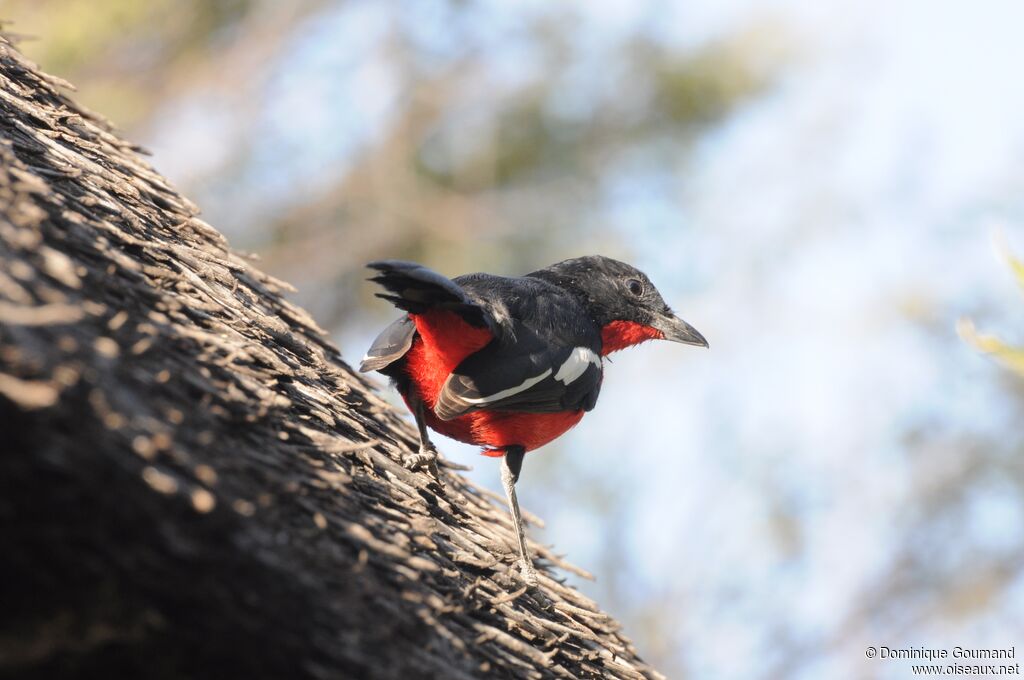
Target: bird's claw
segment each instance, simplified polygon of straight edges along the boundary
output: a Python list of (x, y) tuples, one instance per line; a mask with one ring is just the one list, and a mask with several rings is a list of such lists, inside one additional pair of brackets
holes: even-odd
[(525, 562), (521, 562), (520, 567), (520, 575), (527, 586), (532, 590), (539, 589), (539, 579), (536, 571), (532, 564)]
[(554, 602), (544, 591), (540, 586), (537, 573), (532, 564), (525, 563), (521, 563), (520, 568), (520, 575), (527, 587), (527, 592), (543, 610), (549, 610), (554, 607)]
[(403, 462), (403, 466), (410, 471), (417, 471), (424, 467), (428, 467), (432, 464), (436, 465), (437, 457), (436, 451), (422, 450), (418, 453), (406, 456)]
[(403, 462), (403, 467), (411, 471), (417, 471), (425, 467), (433, 478), (443, 489), (444, 485), (438, 467), (438, 452), (434, 447), (420, 447), (419, 453), (408, 455)]

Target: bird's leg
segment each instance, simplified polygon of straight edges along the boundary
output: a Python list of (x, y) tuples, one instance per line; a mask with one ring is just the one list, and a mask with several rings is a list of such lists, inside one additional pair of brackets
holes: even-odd
[(522, 520), (515, 489), (515, 485), (519, 477), (526, 450), (520, 446), (511, 446), (506, 448), (501, 470), (501, 479), (508, 501), (511, 513), (517, 534), (520, 556), (520, 566), (523, 579), (529, 587), (538, 587), (538, 577), (531, 561), (526, 542)]
[(439, 472), (437, 463), (438, 451), (430, 440), (425, 420), (423, 401), (416, 395), (411, 396), (414, 415), (419, 432), (420, 443), (418, 453), (407, 456), (403, 462), (404, 467), (414, 472), (425, 466), (437, 482), (443, 489), (444, 485)]

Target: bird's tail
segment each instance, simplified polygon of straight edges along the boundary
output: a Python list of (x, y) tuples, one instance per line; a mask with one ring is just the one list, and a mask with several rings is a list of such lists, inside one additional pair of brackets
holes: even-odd
[(453, 312), (473, 326), (493, 328), (494, 321), (486, 311), (466, 294), (455, 282), (428, 268), (415, 263), (395, 260), (369, 262), (366, 266), (380, 273), (368, 279), (381, 285), (387, 292), (375, 294), (380, 298), (387, 300), (400, 309), (416, 315), (424, 314), (433, 310), (441, 310)]

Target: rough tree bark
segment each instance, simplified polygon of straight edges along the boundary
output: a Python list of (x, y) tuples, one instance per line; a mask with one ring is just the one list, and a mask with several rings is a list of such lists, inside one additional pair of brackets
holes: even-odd
[(466, 678), (481, 677), (656, 677), (641, 660), (613, 620), (557, 576), (550, 566), (573, 570), (543, 546), (532, 547), (545, 564), (540, 579), (554, 606), (544, 610), (516, 577), (514, 539), (509, 518), (489, 494), (447, 469), (445, 492), (400, 466), (400, 456), (415, 446), (414, 430), (340, 356), (311, 318), (282, 297), (288, 288), (230, 250), (221, 235), (195, 216), (198, 212), (103, 122), (62, 95), (63, 82), (41, 73), (0, 36), (0, 583), (0, 674), (23, 677), (238, 677)]

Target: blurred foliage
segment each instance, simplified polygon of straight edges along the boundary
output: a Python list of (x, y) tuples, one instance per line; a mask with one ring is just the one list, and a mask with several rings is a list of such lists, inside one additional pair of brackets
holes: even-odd
[[(46, 69), (77, 84), (82, 101), (158, 152), (157, 163), (239, 247), (258, 252), (268, 270), (297, 284), (300, 299), (326, 327), (337, 327), (358, 302), (361, 263), (379, 256), (418, 259), (451, 274), (478, 269), (517, 274), (577, 253), (579, 232), (609, 254), (629, 255), (602, 201), (610, 186), (633, 174), (673, 176), (685, 162), (693, 141), (769, 85), (782, 58), (776, 33), (760, 25), (687, 50), (671, 48), (647, 32), (628, 33), (598, 50), (579, 41), (580, 11), (567, 5), (522, 13), (511, 26), (493, 20), (484, 2), (303, 2), (171, 0), (10, 0), (3, 10), (14, 31), (42, 36), (21, 46)], [(339, 84), (364, 72), (379, 73), (394, 86), (396, 107), (376, 114), (353, 150), (338, 141), (364, 96), (365, 86), (338, 91)], [(328, 121), (308, 133), (339, 149), (306, 161), (295, 154), (290, 126), (312, 108)], [(347, 12), (357, 21), (384, 15), (385, 29), (358, 54), (349, 54), (363, 36), (325, 33), (336, 17)], [(188, 146), (186, 123), (175, 124), (187, 111), (202, 111), (211, 130), (203, 147)], [(505, 46), (520, 57), (513, 75), (491, 57)], [(267, 191), (267, 173), (292, 190)], [(335, 62), (336, 75), (317, 73)], [(296, 107), (280, 118), (280, 107)]]
[[(1014, 346), (993, 335), (983, 334), (978, 332), (972, 320), (962, 319), (958, 322), (957, 331), (962, 338), (981, 352), (991, 355), (1018, 375), (1024, 378), (1024, 346)], [(1024, 262), (1012, 254), (1001, 237), (996, 243), (997, 249), (1007, 263), (1023, 293), (1024, 291)]]
[[(637, 40), (618, 45), (605, 59), (623, 73), (592, 92), (574, 94), (566, 88), (577, 59), (543, 44), (536, 49), (545, 61), (525, 80), (508, 85), (489, 81), (475, 61), (475, 49), (432, 74), (402, 73), (404, 109), (377, 143), (363, 152), (357, 165), (336, 182), (324, 185), (299, 205), (283, 209), (273, 228), (290, 253), (274, 250), (268, 254), (275, 266), (295, 273), (295, 252), (302, 253), (302, 271), (309, 273), (312, 253), (325, 248), (352, 253), (349, 262), (329, 262), (320, 278), (379, 253), (427, 262), (450, 273), (478, 270), (518, 273), (579, 253), (576, 235), (585, 230), (592, 242), (608, 241), (606, 250), (622, 250), (613, 225), (608, 224), (601, 198), (620, 173), (638, 158), (651, 165), (638, 168), (642, 172), (673, 174), (686, 157), (694, 139), (768, 84), (771, 71), (757, 66), (746, 40), (724, 41), (683, 56)], [(387, 41), (396, 64), (415, 64), (426, 58), (398, 32)], [(355, 302), (341, 285), (330, 309), (317, 309), (335, 324)], [(532, 27), (530, 41), (549, 41), (550, 26)], [(359, 229), (360, 248), (339, 247)], [(564, 113), (565, 99), (577, 97), (572, 114)]]
[(713, 44), (684, 60), (668, 58), (658, 54), (649, 55), (650, 62), (645, 66), (654, 74), (657, 106), (670, 123), (686, 125), (707, 125), (723, 119), (729, 114), (737, 102), (762, 89), (765, 85), (764, 74), (753, 68), (750, 58), (751, 51), (764, 54), (775, 39), (769, 29), (758, 26), (724, 42)]
[(79, 87), (79, 100), (128, 129), (143, 121), (158, 107), (214, 62), (217, 42), (230, 39), (231, 29), (241, 24), (260, 4), (259, 0), (145, 0), (102, 0), (5, 0), (0, 18), (8, 23), (6, 29), (21, 38), (20, 49), (50, 72), (57, 74)]

